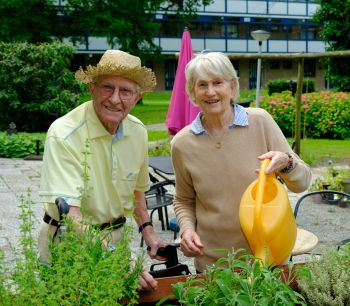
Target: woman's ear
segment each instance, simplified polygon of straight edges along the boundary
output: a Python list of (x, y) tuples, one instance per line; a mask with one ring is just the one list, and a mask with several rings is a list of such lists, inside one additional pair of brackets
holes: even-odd
[(232, 97), (233, 101), (235, 97), (236, 99), (237, 93), (237, 89), (238, 81), (237, 79), (233, 79), (231, 82)]

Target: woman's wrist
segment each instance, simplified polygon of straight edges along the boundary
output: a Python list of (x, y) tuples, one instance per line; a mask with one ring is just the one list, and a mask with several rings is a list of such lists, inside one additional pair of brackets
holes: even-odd
[(288, 157), (288, 163), (285, 168), (284, 168), (279, 172), (286, 174), (292, 171), (294, 167), (294, 165), (293, 156), (289, 153), (285, 153)]

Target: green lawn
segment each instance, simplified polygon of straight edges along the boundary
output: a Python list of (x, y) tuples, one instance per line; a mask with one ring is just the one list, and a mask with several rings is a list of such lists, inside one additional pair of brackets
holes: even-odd
[(340, 140), (318, 139), (305, 139), (301, 141), (301, 155), (302, 159), (311, 165), (326, 165), (329, 159), (333, 161), (333, 162), (346, 164), (350, 165), (350, 140)]
[(132, 109), (131, 114), (135, 116), (141, 120), (146, 125), (159, 123), (163, 123), (165, 122), (171, 96), (171, 92), (153, 92), (151, 93), (147, 93), (143, 94), (142, 103), (139, 103)]

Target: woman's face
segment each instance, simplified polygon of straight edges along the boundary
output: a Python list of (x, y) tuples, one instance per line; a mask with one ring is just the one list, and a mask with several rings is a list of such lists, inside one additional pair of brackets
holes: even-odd
[(234, 81), (227, 81), (221, 77), (215, 76), (208, 78), (204, 78), (199, 76), (195, 82), (194, 89), (194, 93), (195, 101), (205, 114), (210, 115), (218, 115), (224, 113), (226, 110), (231, 108), (231, 101), (235, 94), (235, 85)]

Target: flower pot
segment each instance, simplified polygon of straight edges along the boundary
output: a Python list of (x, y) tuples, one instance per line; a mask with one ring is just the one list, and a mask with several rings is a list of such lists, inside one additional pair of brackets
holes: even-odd
[(346, 208), (347, 206), (348, 201), (344, 199), (341, 199), (340, 201), (339, 199), (338, 206), (342, 208)]

